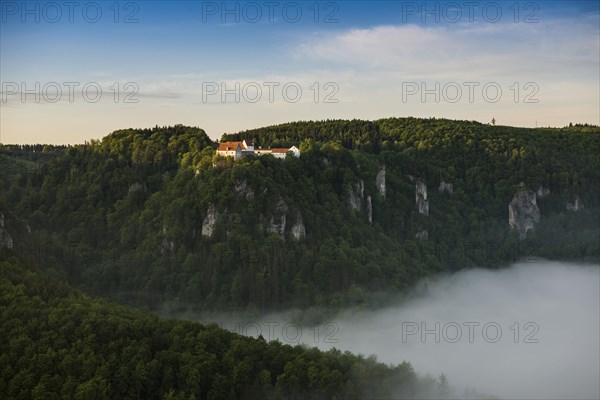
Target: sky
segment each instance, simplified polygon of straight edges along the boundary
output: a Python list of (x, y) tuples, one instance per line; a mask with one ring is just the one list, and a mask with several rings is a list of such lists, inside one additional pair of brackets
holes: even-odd
[(298, 120), (347, 119), (374, 119), (403, 116), (449, 118), (527, 127), (564, 126), (573, 123), (600, 124), (600, 1), (242, 1), (0, 1), (0, 142), (7, 144), (41, 143), (74, 144), (103, 137), (115, 130), (181, 124), (202, 127), (213, 140), (226, 133)]

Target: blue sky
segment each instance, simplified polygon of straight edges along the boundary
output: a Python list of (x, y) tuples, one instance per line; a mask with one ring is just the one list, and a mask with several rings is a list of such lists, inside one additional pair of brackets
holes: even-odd
[[(80, 143), (91, 138), (99, 138), (117, 129), (182, 123), (202, 127), (215, 140), (223, 133), (296, 120), (347, 118), (375, 119), (392, 116), (438, 117), (474, 120), (521, 126), (563, 126), (571, 122), (600, 124), (600, 17), (598, 1), (473, 1), (404, 2), (400, 1), (271, 1), (242, 2), (80, 1), (73, 7), (62, 1), (1, 1), (0, 24), (0, 75), (2, 83), (0, 109), (0, 142), (5, 143)], [(103, 95), (94, 102), (98, 89)]]

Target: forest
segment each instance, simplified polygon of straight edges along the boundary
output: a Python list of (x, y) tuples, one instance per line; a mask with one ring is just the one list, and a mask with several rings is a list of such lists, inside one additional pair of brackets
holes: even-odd
[(61, 399), (91, 400), (112, 399), (341, 399), (409, 398), (442, 395), (447, 387), (446, 379), (418, 378), (408, 362), (394, 366), (378, 363), (374, 356), (357, 356), (334, 349), (326, 352), (312, 348), (238, 335), (212, 325), (205, 326), (187, 321), (161, 318), (89, 297), (58, 279), (25, 264), (15, 256), (0, 262), (0, 392), (4, 399), (42, 400)]
[[(13, 249), (4, 248), (2, 258), (14, 255), (55, 274), (89, 294), (122, 304), (152, 310), (167, 309), (171, 312), (245, 310), (252, 312), (298, 308), (316, 315), (324, 308), (381, 307), (389, 296), (403, 294), (417, 282), (437, 274), (475, 267), (497, 268), (527, 257), (598, 262), (600, 251), (600, 127), (586, 125), (533, 129), (438, 119), (393, 118), (374, 121), (342, 120), (297, 122), (223, 135), (222, 140), (253, 139), (258, 147), (298, 145), (302, 153), (300, 158), (247, 157), (236, 161), (215, 156), (216, 145), (201, 128), (181, 126), (118, 130), (102, 139), (71, 146), (2, 146), (0, 156), (14, 168), (2, 176), (0, 202), (6, 230), (14, 241)], [(522, 240), (508, 225), (510, 201), (521, 190), (536, 191), (541, 218)], [(416, 185), (426, 187), (426, 213), (415, 202)], [(576, 200), (582, 207), (568, 207)]]
[[(240, 335), (220, 327), (160, 316), (234, 311), (252, 315), (281, 310), (301, 310), (297, 318), (304, 324), (316, 324), (329, 312), (349, 307), (372, 309), (383, 306), (430, 277), (473, 267), (498, 268), (534, 257), (597, 263), (600, 259), (600, 127), (585, 125), (531, 129), (438, 119), (393, 118), (374, 121), (304, 121), (223, 135), (222, 140), (253, 139), (257, 147), (298, 145), (302, 157), (248, 156), (236, 161), (215, 155), (217, 144), (201, 128), (182, 126), (119, 130), (81, 145), (0, 145), (0, 393), (11, 399), (312, 399), (441, 398), (451, 395), (445, 374), (436, 378), (419, 376), (408, 362), (384, 366), (373, 356), (355, 355), (334, 349), (328, 351)], [(523, 236), (511, 229), (509, 203), (526, 191), (540, 214)]]

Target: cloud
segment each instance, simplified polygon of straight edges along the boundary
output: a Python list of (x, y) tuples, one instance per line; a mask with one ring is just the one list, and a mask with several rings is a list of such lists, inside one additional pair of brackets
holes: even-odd
[(170, 100), (180, 98), (181, 94), (175, 90), (181, 90), (185, 87), (184, 83), (179, 84), (173, 80), (170, 84), (163, 82), (158, 83), (133, 79), (112, 79), (107, 78), (92, 80), (71, 80), (73, 79), (46, 81), (2, 81), (2, 90), (0, 90), (0, 102), (4, 105), (11, 106), (44, 105), (61, 104), (111, 102), (118, 103), (122, 102), (127, 103), (143, 98), (148, 99)]
[(413, 77), (475, 78), (489, 76), (514, 79), (529, 74), (530, 78), (540, 79), (549, 76), (575, 76), (583, 72), (587, 75), (597, 71), (600, 41), (596, 21), (592, 18), (575, 21), (555, 20), (531, 24), (499, 23), (481, 23), (439, 24), (434, 26), (400, 25), (377, 26), (366, 29), (353, 29), (340, 32), (331, 37), (323, 34), (298, 46), (295, 53), (297, 59), (308, 58), (318, 62), (329, 62), (360, 68), (400, 74)]

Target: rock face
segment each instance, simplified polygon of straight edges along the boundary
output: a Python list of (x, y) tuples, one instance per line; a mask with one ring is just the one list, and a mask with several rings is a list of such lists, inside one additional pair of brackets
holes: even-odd
[(216, 224), (219, 218), (219, 214), (212, 203), (207, 210), (207, 215), (203, 221), (202, 228), (202, 236), (210, 237), (213, 235)]
[(286, 222), (286, 217), (287, 216), (283, 215), (280, 218), (276, 218), (272, 216), (270, 219), (266, 229), (268, 233), (277, 233), (281, 235), (285, 232)]
[(550, 190), (548, 188), (544, 188), (543, 185), (540, 185), (539, 189), (537, 190), (536, 194), (538, 198), (542, 198), (546, 196), (550, 193)]
[(584, 206), (580, 199), (578, 195), (577, 194), (572, 202), (567, 202), (566, 207), (567, 210), (578, 212), (584, 208)]
[(376, 177), (376, 185), (380, 195), (384, 198), (386, 198), (386, 173), (385, 166), (383, 166), (378, 173)]
[(5, 231), (4, 226), (5, 220), (4, 222), (4, 217), (3, 213), (0, 213), (0, 247), (5, 247), (9, 249), (13, 249), (13, 240), (11, 236)]
[(161, 255), (164, 255), (168, 253), (173, 253), (175, 248), (174, 241), (167, 238), (164, 238), (162, 242), (161, 241), (161, 245), (160, 249)]
[(234, 187), (234, 191), (237, 197), (241, 199), (250, 200), (254, 198), (254, 192), (250, 186), (247, 182), (246, 179), (245, 179), (240, 182), (237, 182), (235, 186)]
[(286, 225), (286, 215), (288, 208), (284, 200), (280, 197), (277, 204), (276, 209), (275, 215), (270, 217), (269, 223), (267, 225), (266, 229), (268, 233), (276, 233), (281, 234), (282, 238), (285, 231)]
[(362, 209), (362, 201), (364, 197), (364, 183), (362, 179), (357, 182), (349, 186), (349, 195), (348, 199), (351, 210), (352, 209), (359, 211)]
[(139, 191), (147, 192), (147, 188), (146, 185), (138, 182), (131, 184), (128, 189), (128, 193), (131, 193)]
[(451, 183), (447, 183), (443, 181), (442, 181), (439, 186), (438, 191), (441, 193), (446, 192), (450, 194), (454, 193), (453, 192), (453, 186)]
[(516, 193), (509, 205), (509, 223), (510, 227), (518, 232), (520, 240), (526, 237), (528, 231), (534, 229), (536, 223), (539, 222), (540, 216), (540, 212), (536, 202), (536, 192), (526, 190)]
[(171, 253), (171, 255), (174, 251), (175, 245), (173, 240), (167, 237), (167, 228), (163, 224), (162, 233), (165, 236), (162, 241), (160, 247), (160, 251), (161, 255), (166, 255), (167, 253)]
[(305, 226), (304, 226), (301, 214), (298, 211), (296, 219), (296, 223), (292, 226), (291, 230), (291, 234), (293, 238), (297, 241), (298, 241), (306, 237), (306, 233)]
[(429, 206), (427, 198), (428, 194), (426, 184), (422, 182), (417, 182), (415, 186), (415, 198), (416, 204), (420, 213), (427, 216), (429, 212)]
[(422, 240), (428, 240), (428, 231), (424, 229), (422, 229), (415, 235), (417, 239)]
[(371, 196), (368, 196), (367, 199), (367, 215), (369, 224), (373, 223), (372, 222), (372, 203)]

